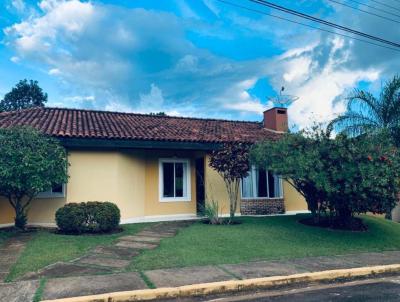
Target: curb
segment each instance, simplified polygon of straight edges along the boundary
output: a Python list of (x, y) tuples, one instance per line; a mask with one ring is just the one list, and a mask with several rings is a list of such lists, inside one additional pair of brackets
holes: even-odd
[(218, 294), (228, 292), (236, 292), (242, 290), (246, 290), (262, 288), (268, 288), (285, 285), (307, 282), (311, 282), (333, 280), (343, 278), (351, 278), (390, 273), (400, 272), (400, 264), (378, 266), (332, 270), (309, 273), (296, 274), (287, 276), (277, 276), (251, 279), (241, 280), (236, 280), (208, 283), (182, 286), (178, 287), (151, 289), (119, 292), (96, 295), (41, 301), (44, 302), (116, 302), (145, 301), (166, 298), (172, 298), (194, 296), (210, 294)]

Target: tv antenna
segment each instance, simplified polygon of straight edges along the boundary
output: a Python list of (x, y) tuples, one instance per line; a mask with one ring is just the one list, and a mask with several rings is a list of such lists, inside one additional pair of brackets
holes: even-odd
[(297, 96), (285, 94), (283, 94), (285, 88), (283, 85), (280, 90), (279, 94), (274, 97), (269, 97), (268, 100), (271, 101), (274, 105), (275, 106), (283, 107), (286, 108), (287, 107), (294, 102), (300, 98)]

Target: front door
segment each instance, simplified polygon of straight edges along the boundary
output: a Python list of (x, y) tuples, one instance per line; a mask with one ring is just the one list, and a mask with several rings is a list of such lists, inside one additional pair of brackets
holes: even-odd
[(205, 164), (204, 157), (200, 158), (196, 158), (196, 190), (197, 210), (197, 214), (201, 214), (204, 212), (205, 200), (205, 191), (204, 166)]

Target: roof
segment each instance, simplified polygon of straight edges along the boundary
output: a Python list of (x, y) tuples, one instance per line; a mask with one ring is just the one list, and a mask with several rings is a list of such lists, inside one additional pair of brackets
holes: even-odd
[(60, 138), (121, 140), (131, 140), (212, 143), (239, 142), (252, 143), (258, 141), (278, 138), (280, 134), (264, 128), (262, 122), (235, 121), (212, 119), (189, 118), (140, 114), (77, 109), (38, 107), (16, 111), (0, 113), (0, 128), (26, 125), (31, 126), (48, 135)]

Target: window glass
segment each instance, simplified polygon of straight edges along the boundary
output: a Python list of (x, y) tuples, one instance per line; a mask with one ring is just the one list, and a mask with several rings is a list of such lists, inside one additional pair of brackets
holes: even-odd
[(265, 169), (260, 168), (256, 168), (253, 166), (250, 171), (248, 176), (242, 179), (242, 183), (241, 190), (243, 198), (277, 198), (282, 197), (282, 187), (280, 178), (276, 175), (270, 172)]
[(250, 172), (247, 177), (243, 178), (242, 181), (242, 196), (246, 198), (250, 198), (254, 196), (253, 191), (252, 173)]
[(184, 174), (184, 168), (183, 163), (175, 163), (175, 197), (183, 197), (184, 195), (183, 189), (184, 185), (183, 186)]
[(63, 192), (63, 185), (56, 185), (58, 186), (54, 186), (51, 191), (53, 192), (51, 193), (55, 193), (62, 194)]
[(174, 163), (164, 162), (163, 165), (163, 196), (166, 197), (174, 197)]
[(272, 198), (276, 197), (275, 177), (274, 176), (272, 173), (268, 172), (268, 181), (269, 193), (269, 197)]
[(190, 194), (188, 193), (189, 181), (188, 177), (189, 163), (185, 160), (165, 159), (167, 160), (160, 160), (161, 166), (160, 173), (160, 198), (168, 198), (172, 200), (175, 198), (180, 199), (185, 198), (189, 198)]
[(257, 197), (268, 197), (267, 179), (266, 174), (266, 170), (264, 169), (257, 169), (256, 171), (257, 181), (256, 179), (257, 191)]

